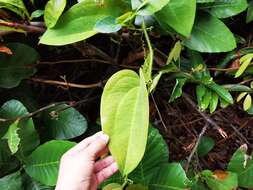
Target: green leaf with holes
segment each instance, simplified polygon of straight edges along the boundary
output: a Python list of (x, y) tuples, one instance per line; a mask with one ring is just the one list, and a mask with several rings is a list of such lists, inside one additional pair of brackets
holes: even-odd
[(39, 57), (37, 52), (32, 48), (24, 44), (18, 43), (9, 43), (5, 46), (12, 50), (10, 51), (14, 54), (10, 55), (4, 53), (0, 53), (0, 73), (1, 71), (0, 80), (0, 87), (5, 88), (12, 88), (18, 86), (21, 81), (22, 80), (31, 76), (36, 73), (35, 64)]
[(57, 106), (48, 110), (43, 113), (42, 118), (44, 125), (46, 128), (46, 132), (50, 138), (55, 139), (69, 139), (74, 138), (81, 135), (86, 132), (88, 125), (86, 118), (76, 110), (76, 109), (65, 104), (64, 104)]
[(140, 69), (140, 77), (134, 71), (128, 70), (122, 70), (113, 75), (109, 80), (106, 85), (103, 92), (101, 102), (101, 122), (103, 131), (110, 136), (109, 148), (113, 156), (116, 161), (123, 176), (125, 176), (135, 169), (141, 160), (144, 154), (147, 141), (149, 121), (149, 106), (148, 93), (142, 71)]
[(56, 185), (60, 160), (60, 159), (64, 153), (75, 145), (75, 143), (74, 142), (58, 140), (55, 140), (47, 142), (46, 143), (40, 146), (35, 150), (32, 153), (27, 159), (24, 168), (27, 174), (34, 179), (46, 185), (52, 186)]

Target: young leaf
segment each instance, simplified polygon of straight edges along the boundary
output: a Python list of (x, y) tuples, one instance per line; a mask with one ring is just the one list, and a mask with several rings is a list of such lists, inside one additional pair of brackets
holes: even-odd
[(208, 154), (213, 148), (215, 144), (214, 140), (211, 137), (203, 136), (201, 139), (197, 149), (197, 152), (199, 156), (204, 156)]
[(190, 38), (185, 39), (183, 42), (184, 45), (193, 50), (195, 50), (201, 52), (207, 52), (212, 53), (225, 52), (233, 50), (236, 46), (236, 42), (232, 32), (228, 29), (224, 23), (217, 18), (213, 16), (206, 13), (202, 13), (197, 16), (197, 20), (195, 22), (192, 33)]
[(182, 47), (180, 41), (176, 42), (176, 43), (171, 51), (170, 50), (169, 56), (166, 62), (166, 65), (170, 64), (172, 61), (177, 61), (179, 59), (182, 49)]
[(249, 4), (248, 10), (247, 13), (247, 17), (246, 22), (248, 23), (252, 21), (253, 19), (253, 2), (252, 0)]
[(252, 98), (250, 94), (248, 94), (245, 99), (243, 103), (243, 109), (246, 111), (251, 107), (252, 103)]
[(67, 12), (62, 15), (58, 21), (55, 27), (47, 30), (40, 39), (40, 43), (50, 45), (64, 45), (69, 44), (83, 40), (88, 38), (98, 33), (93, 29), (97, 22), (103, 18), (110, 16), (115, 17), (119, 16), (122, 12), (123, 7), (121, 1), (108, 0), (104, 0), (104, 5), (100, 6), (93, 0), (87, 0), (79, 3), (70, 8)]
[(171, 94), (171, 96), (169, 102), (172, 102), (179, 97), (182, 96), (182, 89), (187, 80), (186, 78), (176, 78), (176, 83)]
[(243, 145), (234, 153), (228, 165), (228, 169), (229, 171), (237, 173), (238, 177), (238, 183), (240, 187), (249, 188), (253, 188), (253, 182), (252, 178), (253, 174), (253, 161), (252, 157), (251, 157), (246, 154), (247, 152), (247, 146), (245, 145)]
[(37, 10), (33, 12), (32, 13), (30, 17), (30, 20), (32, 20), (32, 19), (41, 17), (44, 13), (44, 10)]
[(184, 170), (180, 164), (178, 163), (172, 163), (168, 164), (164, 164), (157, 172), (157, 173), (156, 177), (153, 178), (149, 187), (150, 190), (163, 190), (161, 189), (168, 190), (185, 190), (188, 186), (189, 180), (186, 175)]
[(210, 103), (212, 96), (212, 91), (208, 89), (207, 91), (206, 89), (206, 92), (202, 99), (200, 106), (201, 110), (206, 110), (208, 107)]
[(0, 73), (1, 71), (0, 80), (0, 87), (5, 88), (12, 88), (18, 86), (21, 81), (22, 80), (29, 77), (33, 75), (36, 71), (35, 67), (31, 67), (37, 62), (39, 56), (37, 52), (32, 48), (24, 44), (18, 43), (10, 43), (5, 45), (13, 52), (13, 55), (9, 55), (1, 53), (0, 54)]
[(212, 92), (212, 98), (211, 98), (209, 107), (210, 113), (213, 113), (216, 109), (218, 105), (219, 96), (218, 96), (216, 92)]
[(116, 32), (120, 30), (122, 26), (121, 25), (117, 23), (117, 19), (113, 17), (110, 16), (108, 17), (103, 18), (97, 22), (94, 28), (95, 31), (102, 33), (111, 33)]
[(5, 190), (23, 190), (22, 183), (21, 175), (19, 171), (18, 172), (7, 175), (1, 178), (0, 179), (0, 189)]
[(238, 14), (242, 12), (247, 9), (248, 5), (247, 0), (218, 0), (220, 1), (215, 1), (215, 3), (211, 5), (208, 5), (207, 8), (210, 9), (210, 13), (215, 16), (219, 18), (225, 18), (233, 16)]
[(103, 131), (110, 136), (109, 148), (113, 156), (116, 161), (123, 176), (125, 176), (135, 169), (141, 160), (144, 154), (147, 140), (149, 119), (149, 112), (148, 95), (142, 70), (140, 70), (140, 77), (134, 72), (130, 70), (122, 70), (112, 76), (107, 83), (102, 94), (101, 107), (101, 122)]
[(114, 183), (112, 183), (107, 185), (101, 190), (123, 190), (122, 186), (120, 184)]
[(247, 92), (243, 92), (241, 93), (237, 96), (237, 97), (236, 101), (239, 102), (248, 94)]
[(229, 190), (237, 188), (238, 184), (237, 176), (236, 174), (231, 172), (221, 171), (217, 170), (219, 171), (214, 171), (213, 175), (206, 178), (205, 177), (205, 182), (206, 182), (208, 187), (212, 190)]
[(52, 186), (56, 185), (56, 183), (58, 172), (60, 159), (64, 153), (75, 145), (75, 143), (74, 142), (66, 141), (54, 140), (46, 143), (40, 146), (34, 151), (32, 153), (27, 159), (24, 168), (27, 174), (36, 180), (46, 185)]
[(235, 78), (236, 78), (240, 77), (245, 71), (251, 62), (253, 58), (253, 53), (249, 54), (248, 54), (242, 57), (240, 60), (241, 65), (237, 72), (236, 71)]
[(66, 5), (66, 0), (49, 0), (46, 5), (45, 7), (44, 16), (45, 23), (48, 28), (51, 28), (55, 26), (57, 22), (64, 10)]
[(74, 138), (83, 134), (87, 129), (88, 125), (85, 117), (80, 114), (75, 108), (70, 107), (65, 104), (61, 104), (63, 105), (60, 105), (50, 109), (43, 113), (42, 118), (45, 128), (46, 126), (46, 131), (51, 139), (69, 139)]
[(155, 14), (156, 18), (157, 16), (157, 21), (165, 28), (171, 27), (177, 32), (187, 37), (191, 34), (191, 32), (194, 22), (195, 18), (196, 6), (196, 0), (179, 0), (181, 1), (175, 0), (171, 0), (163, 9)]
[[(18, 158), (24, 159), (24, 157), (29, 155), (39, 144), (39, 137), (34, 127), (34, 124), (32, 119), (30, 118), (26, 118), (28, 119), (23, 119), (21, 120), (17, 123), (18, 127), (17, 134), (18, 132), (18, 136), (20, 139), (20, 145), (17, 153), (16, 154), (20, 157)], [(3, 105), (0, 110), (0, 118), (12, 119), (14, 118), (21, 117), (25, 115), (30, 114), (29, 113), (22, 103), (16, 100), (10, 100)], [(11, 123), (7, 122), (8, 123), (0, 123), (0, 128), (4, 129), (8, 130), (7, 129)]]
[(18, 151), (18, 147), (20, 143), (20, 138), (17, 132), (18, 130), (18, 128), (19, 120), (16, 120), (15, 122), (10, 125), (7, 132), (3, 138), (6, 139), (7, 139), (8, 145), (12, 154), (14, 154)]
[(204, 96), (207, 90), (207, 88), (202, 84), (198, 85), (197, 84), (196, 90), (196, 94), (199, 107), (201, 107), (201, 104)]

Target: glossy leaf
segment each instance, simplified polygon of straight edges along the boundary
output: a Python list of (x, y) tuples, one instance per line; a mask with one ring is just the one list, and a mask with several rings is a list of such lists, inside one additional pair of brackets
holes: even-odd
[(45, 23), (48, 28), (51, 28), (55, 26), (57, 22), (64, 10), (66, 5), (66, 0), (49, 0), (46, 5), (45, 7), (44, 16)]
[(182, 89), (187, 80), (186, 78), (177, 78), (176, 81), (176, 83), (171, 94), (171, 96), (169, 102), (172, 102), (179, 97), (181, 97), (183, 92), (182, 93)]
[(7, 132), (3, 138), (6, 139), (7, 139), (8, 145), (12, 154), (14, 154), (18, 151), (18, 147), (20, 143), (20, 138), (17, 132), (18, 130), (18, 128), (19, 120), (16, 121), (10, 125)]
[(46, 185), (52, 186), (56, 185), (56, 183), (58, 172), (60, 159), (64, 153), (75, 145), (75, 143), (67, 141), (55, 140), (46, 143), (40, 146), (34, 151), (32, 153), (27, 159), (25, 165), (25, 170), (27, 174), (36, 180)]
[(204, 156), (208, 154), (213, 148), (215, 144), (214, 140), (211, 137), (203, 136), (201, 139), (197, 149), (197, 152), (199, 156)]
[(237, 98), (237, 102), (239, 102), (249, 93), (245, 92), (243, 92), (239, 94)]
[(170, 27), (174, 29), (178, 33), (188, 37), (191, 33), (193, 25), (195, 19), (196, 5), (196, 0), (179, 0), (181, 1), (175, 0), (171, 0), (163, 9), (156, 14), (157, 19), (160, 24), (165, 28)]
[(252, 98), (250, 94), (248, 94), (245, 99), (243, 103), (243, 109), (246, 111), (251, 107), (252, 103)]
[(142, 70), (140, 70), (140, 77), (134, 72), (130, 70), (122, 70), (112, 76), (107, 83), (102, 94), (101, 107), (101, 122), (103, 131), (110, 136), (109, 148), (114, 158), (117, 162), (120, 170), (123, 176), (128, 174), (135, 169), (141, 160), (144, 154), (147, 140), (149, 119), (149, 112), (148, 95)]
[(210, 9), (210, 13), (215, 16), (219, 18), (225, 18), (233, 16), (238, 14), (242, 12), (247, 9), (248, 5), (247, 0), (216, 0), (215, 3), (209, 6), (206, 7)]
[(83, 134), (87, 129), (88, 125), (85, 117), (80, 114), (75, 108), (69, 107), (69, 105), (63, 104), (61, 105), (60, 105), (50, 109), (43, 113), (42, 120), (43, 118), (44, 125), (49, 136), (53, 139), (69, 139), (74, 138)]
[(21, 81), (22, 80), (31, 76), (36, 72), (34, 65), (38, 59), (38, 53), (32, 48), (24, 44), (18, 43), (10, 43), (5, 45), (13, 52), (13, 55), (9, 55), (2, 53), (0, 53), (0, 73), (1, 71), (0, 80), (0, 87), (5, 88), (12, 88), (18, 86)]
[(117, 19), (113, 17), (109, 17), (111, 16), (107, 17), (106, 17), (102, 19), (97, 22), (94, 29), (95, 29), (95, 31), (102, 33), (111, 33), (116, 32), (120, 30), (122, 26), (121, 25), (117, 23)]
[(208, 89), (202, 99), (200, 106), (201, 110), (206, 110), (208, 107), (210, 103), (212, 96), (212, 91), (209, 90)]
[(245, 145), (243, 145), (234, 153), (228, 165), (228, 169), (229, 171), (237, 173), (238, 177), (238, 183), (240, 187), (249, 188), (253, 188), (253, 183), (252, 179), (253, 173), (253, 161), (252, 157), (248, 156), (247, 153), (247, 146)]
[(210, 113), (213, 113), (216, 109), (218, 105), (219, 98), (216, 92), (212, 92), (212, 97), (211, 98), (209, 107)]
[(206, 13), (202, 13), (198, 15), (194, 25), (192, 33), (190, 37), (190, 38), (183, 40), (183, 44), (189, 48), (200, 52), (207, 52), (212, 53), (225, 52), (233, 50), (236, 46), (236, 42), (232, 32), (230, 31), (224, 23), (217, 18)]
[(130, 174), (129, 175), (129, 179), (133, 180), (135, 183), (139, 183), (144, 185), (148, 185), (151, 181), (154, 176), (161, 165), (168, 162), (169, 158), (169, 154), (167, 145), (162, 136), (160, 135), (158, 130), (153, 127), (149, 127), (149, 132), (146, 150), (144, 156), (142, 160), (135, 170)]
[(240, 77), (245, 71), (251, 62), (253, 58), (253, 53), (249, 53), (251, 54), (247, 54), (240, 59), (241, 66), (240, 67), (237, 72), (236, 71), (235, 78), (236, 78)]
[(23, 190), (22, 183), (22, 181), (21, 176), (19, 170), (18, 172), (7, 175), (1, 178), (0, 179), (0, 189), (5, 190)]
[(253, 2), (252, 0), (249, 4), (248, 10), (247, 13), (247, 18), (246, 19), (247, 23), (251, 22), (253, 19)]
[[(18, 122), (18, 128), (17, 132), (20, 139), (20, 144), (18, 152), (15, 154), (18, 154), (20, 158), (24, 159), (24, 157), (30, 154), (39, 144), (39, 137), (34, 127), (33, 119), (29, 118), (27, 119), (23, 119)], [(15, 118), (29, 114), (29, 113), (22, 103), (16, 100), (10, 100), (3, 105), (0, 110), (0, 118), (12, 119)], [(3, 131), (4, 129), (7, 133), (8, 126), (12, 123), (8, 122), (6, 123), (0, 123), (0, 127)]]
[(151, 15), (155, 13), (160, 10), (170, 2), (170, 0), (160, 0), (159, 2), (155, 0), (147, 0), (144, 6), (142, 6), (143, 4), (144, 3), (140, 0), (131, 0), (132, 4), (132, 8), (135, 9), (139, 9), (137, 13), (139, 15)]
[(196, 94), (199, 107), (201, 107), (201, 104), (203, 100), (204, 95), (205, 95), (207, 90), (209, 90), (202, 84), (198, 85), (197, 84), (196, 90)]
[(110, 16), (116, 17), (121, 14), (122, 6), (122, 1), (104, 0), (104, 6), (99, 5), (93, 0), (87, 0), (79, 3), (70, 8), (66, 13), (64, 13), (58, 21), (55, 27), (47, 30), (43, 35), (39, 43), (50, 45), (64, 45), (69, 44), (83, 40), (84, 40), (98, 33), (93, 29), (97, 22), (103, 18)]
[(178, 163), (172, 163), (168, 164), (164, 164), (157, 172), (156, 177), (153, 178), (149, 187), (150, 190), (185, 190), (188, 186), (189, 180), (186, 175), (184, 170), (180, 164)]
[(32, 13), (30, 18), (32, 21), (32, 19), (41, 17), (44, 13), (44, 10), (37, 10), (33, 12)]

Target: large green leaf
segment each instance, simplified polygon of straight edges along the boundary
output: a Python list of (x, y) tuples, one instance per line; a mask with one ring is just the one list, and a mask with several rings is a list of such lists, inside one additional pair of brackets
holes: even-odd
[(163, 164), (168, 162), (169, 158), (169, 154), (166, 142), (164, 141), (162, 136), (160, 135), (158, 130), (152, 127), (149, 128), (149, 132), (146, 150), (144, 156), (142, 160), (136, 169), (130, 174), (129, 173), (129, 178), (135, 182), (135, 183), (139, 183), (144, 185), (148, 185), (156, 173), (157, 169)]
[(83, 40), (88, 38), (98, 33), (93, 29), (96, 23), (103, 18), (110, 16), (116, 17), (120, 15), (121, 13), (122, 2), (120, 1), (108, 0), (104, 0), (104, 4), (101, 6), (97, 4), (94, 0), (86, 0), (71, 7), (66, 13), (64, 13), (57, 23), (54, 28), (47, 30), (43, 35), (39, 43), (50, 45), (64, 45), (69, 44)]
[(167, 27), (171, 27), (177, 32), (185, 36), (189, 36), (191, 32), (193, 25), (195, 17), (196, 7), (196, 0), (171, 0), (162, 10), (157, 13), (156, 12), (156, 16), (159, 23), (160, 22), (162, 26)]
[(48, 28), (50, 28), (54, 27), (64, 10), (66, 5), (66, 0), (51, 0), (49, 1), (48, 1), (45, 7), (44, 16), (45, 23)]
[(22, 180), (19, 170), (18, 172), (10, 174), (2, 178), (0, 178), (0, 189), (3, 190), (23, 190), (22, 184)]
[[(22, 158), (23, 158), (31, 153), (39, 144), (39, 138), (34, 126), (33, 120), (30, 118), (26, 119), (23, 119), (18, 122), (18, 130), (17, 132), (20, 139), (19, 148), (18, 152), (16, 153)], [(22, 103), (16, 100), (10, 100), (3, 105), (0, 110), (0, 118), (13, 119), (29, 114), (29, 113)], [(12, 123), (8, 122), (5, 122), (7, 123), (0, 123), (0, 127), (3, 133), (4, 134), (7, 130), (9, 126)], [(1, 133), (0, 131), (0, 135), (1, 137)]]
[(5, 88), (12, 88), (19, 85), (20, 81), (33, 75), (36, 71), (36, 70), (33, 64), (35, 64), (38, 58), (38, 53), (32, 48), (24, 44), (18, 43), (10, 43), (5, 45), (13, 52), (13, 55), (8, 55), (4, 53), (0, 53), (0, 87)]
[(252, 181), (253, 173), (253, 160), (252, 158), (253, 154), (251, 157), (247, 155), (247, 147), (243, 146), (242, 146), (235, 152), (229, 163), (228, 168), (229, 171), (237, 173), (238, 177), (238, 183), (240, 187), (249, 188), (253, 188), (253, 179)]
[(140, 70), (140, 78), (134, 71), (128, 70), (122, 70), (112, 76), (107, 83), (104, 89), (101, 102), (101, 122), (103, 131), (110, 136), (109, 148), (114, 158), (117, 162), (120, 170), (123, 176), (128, 174), (135, 169), (141, 160), (144, 154), (147, 140), (149, 120), (149, 108), (148, 95), (142, 70)]
[(19, 120), (16, 121), (10, 125), (7, 132), (3, 138), (8, 140), (8, 145), (12, 154), (16, 153), (18, 151), (18, 147), (20, 143), (20, 138), (17, 132), (18, 130), (18, 126)]
[(74, 108), (70, 107), (65, 104), (61, 104), (63, 105), (60, 105), (50, 109), (43, 113), (42, 120), (43, 118), (44, 125), (46, 128), (47, 133), (49, 134), (50, 138), (57, 139), (69, 139), (82, 135), (87, 129), (87, 124), (88, 126), (86, 119)]
[(215, 3), (204, 7), (210, 9), (210, 13), (215, 16), (219, 18), (225, 18), (233, 16), (238, 14), (247, 9), (248, 5), (247, 0), (215, 0)]
[(233, 50), (236, 46), (236, 42), (232, 32), (228, 29), (224, 23), (217, 18), (213, 16), (206, 13), (202, 13), (198, 15), (195, 23), (193, 29), (191, 36), (183, 41), (183, 44), (189, 48), (200, 52), (208, 52), (212, 53), (217, 52), (225, 52)]
[(53, 140), (46, 143), (40, 146), (34, 151), (32, 153), (27, 159), (24, 167), (27, 174), (36, 180), (46, 185), (53, 186), (56, 184), (58, 173), (60, 159), (64, 153), (75, 145), (75, 143), (74, 142), (57, 140)]
[(171, 163), (169, 164), (165, 164), (159, 168), (159, 169), (156, 176), (155, 174), (155, 177), (153, 177), (150, 186), (149, 184), (149, 189), (152, 190), (185, 190), (188, 186), (189, 180), (186, 175), (184, 170), (180, 164), (178, 163)]

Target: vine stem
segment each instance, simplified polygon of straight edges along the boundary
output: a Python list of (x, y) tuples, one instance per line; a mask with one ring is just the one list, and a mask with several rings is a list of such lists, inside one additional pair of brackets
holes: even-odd
[(34, 22), (32, 22), (28, 24), (23, 24), (15, 22), (12, 22), (0, 21), (0, 26), (4, 26), (13, 28), (18, 29), (24, 30), (26, 32), (43, 33), (47, 30), (46, 29), (45, 27), (41, 27), (41, 25), (38, 25), (38, 22), (32, 23)]

